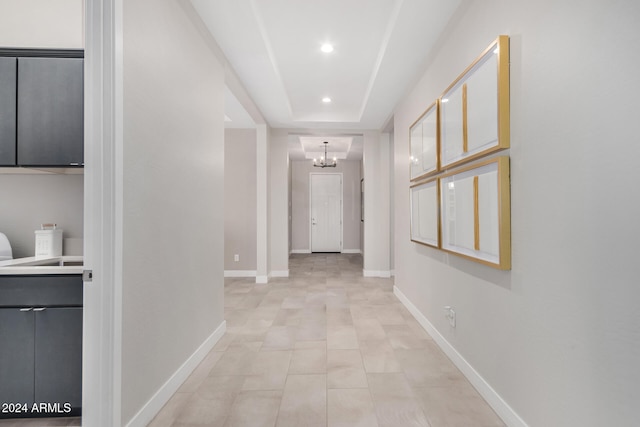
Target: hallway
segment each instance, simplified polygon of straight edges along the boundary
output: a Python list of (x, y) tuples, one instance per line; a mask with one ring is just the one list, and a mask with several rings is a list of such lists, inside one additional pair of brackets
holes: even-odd
[(253, 278), (225, 278), (225, 313), (227, 332), (210, 353), (151, 423), (151, 427), (212, 426), (367, 426), (502, 426), (502, 422), (393, 294), (393, 279), (362, 278), (362, 255), (342, 254), (293, 254), (290, 259), (290, 277), (274, 279), (267, 285), (256, 285)]

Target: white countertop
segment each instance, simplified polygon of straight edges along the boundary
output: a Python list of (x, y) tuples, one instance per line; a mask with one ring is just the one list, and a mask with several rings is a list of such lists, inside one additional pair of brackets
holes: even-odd
[(12, 259), (13, 260), (0, 261), (0, 275), (19, 275), (50, 274), (82, 274), (83, 270), (83, 256), (59, 256), (57, 257), (31, 257)]

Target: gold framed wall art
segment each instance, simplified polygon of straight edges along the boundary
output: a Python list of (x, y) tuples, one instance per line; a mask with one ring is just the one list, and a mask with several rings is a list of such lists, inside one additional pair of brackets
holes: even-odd
[(440, 200), (441, 249), (499, 269), (506, 270), (511, 269), (510, 216), (510, 193), (509, 156), (502, 156), (469, 165), (445, 174), (439, 178)]
[(438, 178), (428, 181), (419, 183), (410, 187), (411, 213), (411, 240), (418, 243), (438, 248), (440, 245), (440, 239), (439, 186)]
[(428, 107), (426, 111), (410, 126), (410, 177), (411, 181), (417, 181), (435, 173), (439, 171), (439, 117), (438, 100)]
[(510, 146), (509, 85), (509, 36), (501, 35), (447, 88), (440, 98), (440, 167), (445, 168), (454, 167)]

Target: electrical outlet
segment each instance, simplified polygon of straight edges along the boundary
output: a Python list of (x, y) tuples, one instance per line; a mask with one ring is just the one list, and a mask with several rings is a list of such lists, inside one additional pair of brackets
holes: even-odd
[(235, 262), (239, 262), (240, 259), (239, 254), (235, 254), (234, 256), (234, 260)]
[(444, 314), (445, 316), (449, 321), (450, 326), (455, 328), (456, 326), (456, 314), (452, 307), (450, 306), (445, 306), (444, 309)]

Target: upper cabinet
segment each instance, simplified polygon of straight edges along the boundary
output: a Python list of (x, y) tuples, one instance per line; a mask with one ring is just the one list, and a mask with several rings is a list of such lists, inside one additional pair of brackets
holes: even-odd
[[(14, 57), (0, 57), (0, 93), (2, 97), (0, 104), (0, 166), (57, 167), (81, 167), (83, 163), (84, 110), (83, 87), (83, 60), (81, 51), (39, 51), (22, 50)], [(5, 95), (13, 95), (5, 100)]]
[(14, 57), (0, 57), (0, 166), (16, 166), (16, 102), (17, 80), (17, 59)]

